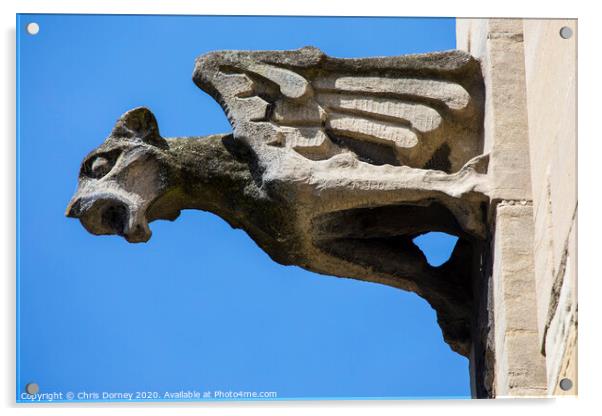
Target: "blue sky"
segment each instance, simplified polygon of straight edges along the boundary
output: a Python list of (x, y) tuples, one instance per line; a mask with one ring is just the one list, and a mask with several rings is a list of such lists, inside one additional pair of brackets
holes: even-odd
[[(78, 221), (64, 217), (65, 207), (76, 187), (80, 160), (104, 140), (120, 113), (143, 104), (156, 114), (162, 136), (203, 135), (231, 130), (219, 106), (191, 82), (194, 57), (215, 49), (292, 49), (311, 44), (336, 57), (406, 54), (455, 48), (455, 24), (453, 19), (140, 16), (24, 15), (18, 17), (18, 223), (18, 335), (17, 392), (28, 382), (38, 382), (41, 392), (116, 392), (196, 390), (201, 391), (276, 391), (279, 398), (406, 397), (469, 397), (468, 361), (445, 345), (432, 308), (416, 295), (380, 285), (313, 274), (299, 268), (276, 265), (242, 230), (233, 230), (221, 219), (209, 213), (186, 210), (176, 222), (152, 222), (153, 238), (146, 244), (133, 245), (118, 237), (96, 237), (87, 233)], [(436, 264), (446, 260), (454, 241), (441, 235), (422, 236), (420, 244)], [(34, 37), (23, 31), (29, 21), (39, 22), (40, 32)]]

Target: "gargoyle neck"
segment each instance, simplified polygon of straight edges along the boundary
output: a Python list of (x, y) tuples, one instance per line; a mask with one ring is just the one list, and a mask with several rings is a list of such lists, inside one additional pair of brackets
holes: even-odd
[(149, 221), (156, 219), (175, 219), (182, 209), (194, 209), (212, 212), (219, 216), (235, 228), (241, 228), (276, 261), (282, 264), (292, 264), (292, 258), (298, 250), (291, 248), (295, 241), (294, 223), (290, 219), (290, 206), (280, 198), (273, 198), (261, 187), (261, 173), (255, 162), (253, 154), (243, 145), (233, 139), (232, 135), (215, 135), (203, 137), (166, 139), (170, 148), (165, 152), (167, 169), (165, 192), (154, 204), (147, 214)]
[(240, 144), (236, 143), (230, 133), (203, 137), (177, 138), (169, 139), (169, 184), (166, 196), (171, 206), (178, 209), (194, 209), (213, 212), (235, 227), (246, 226), (254, 208), (264, 196), (253, 180), (253, 158)]

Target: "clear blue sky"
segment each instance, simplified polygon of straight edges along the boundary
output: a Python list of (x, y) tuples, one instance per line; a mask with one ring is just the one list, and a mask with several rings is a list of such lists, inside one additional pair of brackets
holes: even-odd
[[(64, 217), (65, 207), (76, 187), (79, 165), (83, 157), (104, 140), (120, 113), (142, 104), (153, 109), (164, 137), (212, 134), (231, 130), (218, 104), (190, 81), (195, 56), (216, 49), (292, 49), (311, 44), (338, 58), (406, 54), (455, 48), (454, 19), (225, 17), (22, 15), (18, 18), (19, 247), (17, 391), (32, 380), (40, 385), (40, 392), (115, 392), (196, 390), (201, 391), (277, 391), (279, 398), (469, 396), (468, 361), (445, 345), (432, 308), (416, 295), (381, 285), (317, 275), (298, 268), (276, 265), (242, 230), (233, 230), (221, 219), (209, 213), (186, 210), (176, 222), (152, 222), (153, 238), (146, 244), (133, 245), (116, 236), (95, 237), (87, 233), (78, 221)], [(422, 238), (421, 245), (437, 263), (446, 259), (454, 241), (436, 234)], [(41, 30), (37, 36), (26, 35), (24, 27), (29, 21), (39, 22)]]

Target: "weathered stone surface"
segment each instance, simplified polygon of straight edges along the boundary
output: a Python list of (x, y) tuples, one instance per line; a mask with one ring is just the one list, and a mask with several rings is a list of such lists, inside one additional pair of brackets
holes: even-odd
[[(491, 183), (490, 195), (493, 200), (531, 200), (531, 192), (527, 114), (527, 103), (526, 99), (522, 23), (522, 19), (458, 19), (458, 45), (467, 46), (470, 42), (469, 52), (480, 59), (485, 83), (486, 102), (484, 122), (484, 151), (491, 154), (490, 169)], [(464, 36), (468, 25), (471, 32)]]
[[(524, 375), (518, 384), (513, 364), (522, 369), (525, 364), (507, 360), (509, 356), (519, 356), (512, 348), (522, 348), (515, 342), (505, 342), (512, 339), (515, 324), (521, 319), (525, 304), (533, 308), (535, 285), (528, 283), (530, 279), (534, 280), (533, 267), (523, 268), (518, 276), (506, 271), (519, 256), (525, 257), (524, 262), (531, 261), (532, 251), (525, 252), (530, 245), (523, 242), (532, 228), (530, 166), (523, 48), (522, 19), (457, 19), (457, 45), (480, 59), (486, 96), (483, 143), (485, 152), (490, 153), (489, 180), (491, 202), (489, 206), (490, 231), (495, 237), (485, 249), (483, 273), (479, 288), (474, 289), (479, 295), (479, 306), (475, 313), (474, 346), (471, 373), (478, 395), (524, 395), (533, 386), (540, 388), (539, 372), (530, 371), (534, 378), (530, 380)], [(506, 205), (523, 202), (529, 206), (521, 211), (523, 218), (519, 218), (527, 228), (515, 228), (516, 234), (506, 234), (504, 228), (510, 226), (499, 220), (498, 206), (502, 202)], [(542, 363), (540, 354), (536, 348), (522, 350), (530, 363)], [(505, 255), (501, 256), (499, 235), (505, 235), (506, 246)], [(523, 282), (525, 291), (511, 291), (517, 282)], [(507, 292), (500, 288), (508, 288), (515, 296), (507, 296)], [(526, 315), (526, 319), (535, 320), (534, 315)], [(523, 341), (530, 338), (522, 336)], [(509, 332), (507, 339), (506, 326)]]
[(495, 215), (496, 220), (494, 241), (493, 304), (495, 323), (496, 364), (495, 375), (495, 397), (512, 396), (540, 396), (546, 393), (546, 374), (544, 359), (539, 350), (537, 341), (538, 337), (537, 323), (535, 284), (533, 270), (533, 233), (532, 210), (530, 203), (502, 202), (497, 205)]

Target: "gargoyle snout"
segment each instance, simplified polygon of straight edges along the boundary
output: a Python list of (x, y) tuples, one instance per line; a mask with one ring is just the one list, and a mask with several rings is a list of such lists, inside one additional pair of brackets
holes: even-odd
[(80, 217), (81, 209), (81, 200), (78, 198), (73, 198), (69, 203), (66, 209), (65, 214), (67, 217), (72, 218), (78, 218)]
[(69, 204), (66, 211), (66, 217), (79, 218), (83, 226), (91, 233), (97, 235), (119, 235), (124, 237), (129, 242), (145, 242), (149, 240), (151, 235), (151, 231), (145, 218), (139, 211), (132, 207), (127, 203), (117, 198), (108, 196), (101, 197), (76, 197)]

